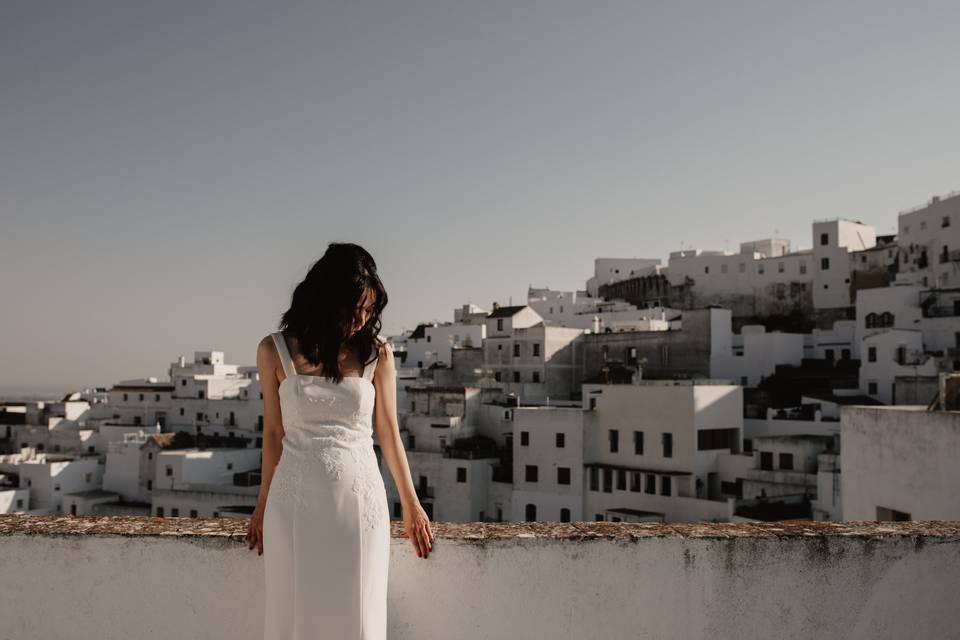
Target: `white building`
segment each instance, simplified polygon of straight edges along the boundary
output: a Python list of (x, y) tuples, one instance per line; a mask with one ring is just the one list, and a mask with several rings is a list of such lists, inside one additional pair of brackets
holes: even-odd
[(541, 317), (527, 305), (500, 307), (495, 303), (494, 309), (487, 317), (487, 336), (483, 343), (483, 362), (505, 394), (514, 394), (529, 402), (542, 402), (549, 398), (569, 398), (572, 392), (579, 388), (579, 366), (571, 343), (584, 332), (580, 329), (545, 325)]
[(249, 515), (256, 504), (259, 492), (261, 451), (253, 448), (237, 449), (188, 449), (163, 451), (156, 456), (156, 467), (152, 495), (152, 513), (157, 516), (186, 517), (224, 517), (237, 513)]
[(466, 305), (455, 311), (456, 321), (443, 323), (435, 322), (419, 324), (411, 334), (402, 340), (405, 354), (401, 366), (407, 368), (427, 369), (436, 366), (450, 367), (452, 360), (451, 353), (454, 348), (480, 346), (485, 336), (486, 326), (485, 320), (487, 313), (472, 305)]
[(739, 453), (742, 429), (742, 388), (736, 385), (713, 384), (708, 381), (648, 381), (632, 385), (583, 385), (584, 419), (584, 461), (586, 472), (584, 499), (584, 519), (605, 519), (608, 510), (627, 508), (650, 514), (658, 514), (667, 521), (728, 520), (732, 513), (732, 477), (721, 477), (720, 454)]
[(960, 483), (960, 411), (928, 411), (922, 406), (893, 406), (871, 407), (849, 406), (842, 409), (841, 425), (842, 443), (841, 458), (842, 520), (960, 520), (960, 494), (956, 491)]
[(645, 258), (597, 258), (594, 262), (594, 276), (587, 281), (586, 294), (595, 298), (599, 297), (599, 288), (603, 285), (621, 281), (636, 277), (650, 275), (658, 272), (661, 266), (661, 259)]
[(150, 503), (156, 478), (157, 458), (161, 452), (173, 443), (174, 433), (151, 433), (142, 430), (136, 433), (126, 434), (121, 442), (110, 443), (106, 457), (106, 465), (103, 481), (103, 489), (113, 492), (126, 501)]
[(530, 406), (511, 409), (514, 417), (513, 448), (513, 493), (510, 519), (516, 521), (557, 521), (566, 522), (583, 520), (584, 486), (584, 411), (582, 406)]
[(912, 272), (921, 275), (923, 287), (934, 289), (948, 289), (960, 287), (960, 192), (953, 192), (944, 196), (935, 196), (926, 204), (898, 214), (898, 244), (901, 250), (899, 268), (901, 272)]

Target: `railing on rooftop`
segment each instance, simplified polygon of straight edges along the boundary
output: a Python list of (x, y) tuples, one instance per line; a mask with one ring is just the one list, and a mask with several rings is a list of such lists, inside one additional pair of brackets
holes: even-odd
[(960, 195), (960, 190), (955, 190), (941, 196), (935, 196), (924, 204), (907, 209), (899, 211), (897, 215), (900, 216), (916, 212), (927, 208), (934, 204), (940, 203), (946, 200)]

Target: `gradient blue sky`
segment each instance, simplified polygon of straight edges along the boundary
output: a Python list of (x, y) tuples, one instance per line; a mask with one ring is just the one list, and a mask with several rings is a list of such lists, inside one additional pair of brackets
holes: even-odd
[(892, 234), (898, 211), (960, 186), (960, 84), (958, 78), (960, 6), (952, 2), (450, 2), (49, 2), (26, 0), (0, 3), (0, 254), (3, 260), (0, 389), (107, 385), (124, 378), (165, 374), (170, 361), (199, 349), (222, 349), (231, 363), (253, 364), (257, 341), (274, 328), (294, 286), (330, 241), (356, 241), (374, 254), (391, 299), (383, 320), (386, 334), (413, 328), (419, 320), (450, 319), (457, 304), (524, 301), (527, 285), (582, 288), (596, 257), (662, 257), (681, 247), (736, 250), (739, 241), (779, 235), (807, 248), (813, 218), (854, 217)]

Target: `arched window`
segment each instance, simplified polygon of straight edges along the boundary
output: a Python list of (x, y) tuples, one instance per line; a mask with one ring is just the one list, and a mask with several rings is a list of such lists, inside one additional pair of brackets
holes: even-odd
[(884, 312), (882, 315), (882, 326), (887, 327), (894, 327), (894, 315), (889, 312)]
[(527, 504), (525, 508), (525, 517), (526, 521), (531, 522), (536, 521), (536, 505), (532, 504)]
[(570, 510), (567, 508), (562, 508), (560, 512), (560, 522), (570, 522)]
[(875, 328), (877, 325), (877, 314), (872, 312), (867, 314), (866, 319), (866, 325), (865, 323), (866, 328)]

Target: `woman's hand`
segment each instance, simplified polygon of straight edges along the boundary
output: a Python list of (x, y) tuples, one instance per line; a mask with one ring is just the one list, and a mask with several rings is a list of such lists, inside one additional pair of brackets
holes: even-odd
[(405, 531), (405, 535), (409, 538), (416, 552), (418, 557), (427, 558), (433, 547), (434, 536), (430, 527), (430, 522), (426, 513), (420, 504), (416, 503), (415, 507), (411, 510), (404, 510), (404, 515), (403, 519)]
[(251, 517), (246, 539), (251, 550), (256, 546), (258, 549), (258, 555), (263, 555), (263, 514), (264, 510), (263, 505), (258, 503)]

